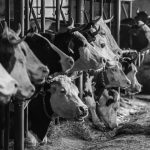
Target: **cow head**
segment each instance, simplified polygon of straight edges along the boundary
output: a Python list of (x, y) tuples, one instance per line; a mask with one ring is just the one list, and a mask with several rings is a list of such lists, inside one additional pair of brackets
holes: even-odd
[[(128, 54), (126, 53), (123, 54), (123, 57), (124, 55), (125, 54), (126, 57), (124, 57), (122, 59), (121, 63), (122, 65), (123, 70), (126, 75), (131, 82), (131, 85), (127, 88), (126, 89), (127, 92), (131, 94), (139, 93), (141, 90), (141, 86), (138, 81), (136, 77), (137, 71), (137, 69), (135, 65), (134, 66), (134, 62), (137, 57), (137, 52), (134, 51), (129, 53)], [(134, 53), (134, 57), (133, 55), (130, 56), (129, 55), (130, 53)], [(129, 57), (127, 57), (127, 55), (129, 56)]]
[[(120, 57), (122, 53), (122, 51), (117, 44), (112, 35), (110, 30), (106, 24), (106, 22), (107, 24), (109, 20), (110, 21), (110, 19), (108, 20), (103, 20), (102, 16), (101, 18), (100, 16), (98, 19), (93, 21), (94, 23), (93, 22), (93, 27), (91, 29), (91, 33), (95, 32), (95, 28), (96, 30), (100, 29), (99, 31), (99, 35), (97, 35), (96, 39), (98, 40), (94, 43), (98, 43), (97, 44), (98, 47), (102, 45), (99, 42), (102, 38), (104, 42), (105, 40), (106, 44), (104, 44), (108, 46), (107, 49), (107, 53), (108, 51), (111, 59), (116, 57), (117, 56)], [(111, 50), (116, 56), (115, 56), (109, 51)]]
[(115, 62), (114, 61), (112, 65), (111, 62), (106, 63), (106, 73), (108, 80), (109, 81), (107, 86), (105, 87), (115, 87), (126, 88), (130, 86), (131, 84), (131, 82), (130, 81), (124, 73), (122, 69), (122, 67), (120, 63), (116, 61)]
[(25, 39), (31, 49), (34, 53), (44, 65), (47, 65), (49, 69), (51, 74), (55, 73), (56, 72), (67, 72), (73, 67), (74, 63), (74, 62), (73, 58), (68, 56), (64, 53), (58, 48), (50, 42), (47, 38), (42, 35), (35, 33), (34, 33), (32, 37), (28, 37)]
[(107, 127), (111, 129), (116, 128), (118, 126), (117, 119), (117, 111), (119, 107), (119, 102), (120, 96), (118, 92), (114, 90), (110, 92), (110, 91), (105, 89), (101, 97), (97, 103), (97, 113), (100, 119), (103, 120), (106, 126)]
[[(27, 73), (26, 64), (26, 60), (24, 55), (21, 49), (21, 45), (20, 44), (22, 41), (22, 39), (16, 40), (15, 36), (11, 31), (10, 33), (9, 27), (8, 29), (6, 22), (5, 25), (2, 35), (1, 33), (0, 44), (0, 54), (4, 61), (2, 59), (2, 61), (0, 60), (2, 64), (10, 73), (13, 78), (17, 80), (19, 85), (18, 84), (18, 88), (17, 95), (16, 93), (17, 98), (26, 98), (31, 96), (34, 92), (34, 88), (30, 81), (30, 80)], [(6, 59), (7, 61), (4, 60)]]
[[(29, 47), (27, 43), (24, 41), (23, 40), (20, 44), (21, 49), (23, 52), (26, 58), (26, 65), (30, 79), (34, 84), (42, 84), (40, 83), (44, 82), (46, 76), (47, 78), (49, 71), (47, 67), (41, 63), (39, 59), (37, 58)], [(9, 30), (14, 36), (16, 40), (19, 40), (20, 39), (19, 35), (21, 31), (21, 27), (19, 25), (19, 29), (15, 32), (13, 30), (9, 29)]]
[(69, 31), (62, 33), (59, 34), (55, 36), (54, 44), (60, 48), (64, 52), (68, 55), (73, 57), (75, 61), (75, 65), (74, 66), (71, 70), (70, 72), (77, 71), (85, 70), (86, 71), (89, 69), (98, 69), (103, 67), (104, 66), (104, 62), (105, 58), (103, 58), (102, 54), (101, 56), (101, 52), (96, 50), (87, 40), (80, 32), (72, 30), (69, 30)]
[(64, 118), (72, 119), (73, 118), (77, 120), (83, 120), (88, 114), (88, 109), (87, 107), (78, 96), (79, 92), (77, 87), (72, 83), (70, 78), (64, 75), (59, 75), (52, 79), (51, 84), (50, 90), (51, 94), (50, 102), (53, 110), (56, 114)]
[(0, 105), (1, 103), (5, 104), (10, 100), (10, 96), (15, 95), (17, 91), (18, 83), (15, 79), (13, 79), (3, 67), (0, 63)]

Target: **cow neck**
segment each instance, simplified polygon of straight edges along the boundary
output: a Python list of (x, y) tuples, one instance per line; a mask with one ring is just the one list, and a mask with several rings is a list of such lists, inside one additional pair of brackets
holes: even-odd
[[(100, 88), (96, 88), (95, 95), (96, 99), (95, 97), (95, 101), (98, 101), (100, 98), (105, 89), (106, 89), (106, 84), (107, 86), (109, 82), (107, 76), (106, 70), (104, 67), (103, 70), (97, 75), (99, 75), (98, 78), (98, 83), (102, 84), (100, 86)], [(99, 82), (100, 80), (101, 82), (102, 83)]]

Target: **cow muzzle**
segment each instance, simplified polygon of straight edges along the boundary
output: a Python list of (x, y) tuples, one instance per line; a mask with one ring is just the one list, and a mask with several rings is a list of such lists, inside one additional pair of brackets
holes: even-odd
[(77, 113), (76, 120), (79, 121), (83, 121), (84, 118), (88, 116), (88, 107), (83, 106), (79, 106), (77, 109)]

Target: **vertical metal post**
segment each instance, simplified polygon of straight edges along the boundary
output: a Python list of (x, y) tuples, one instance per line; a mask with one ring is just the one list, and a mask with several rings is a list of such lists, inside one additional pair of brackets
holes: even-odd
[(8, 103), (7, 105), (6, 103), (5, 110), (5, 127), (4, 140), (4, 144), (5, 150), (9, 150), (9, 136), (10, 122), (10, 103)]
[(77, 23), (82, 24), (84, 23), (84, 0), (76, 0), (76, 6), (77, 4), (76, 9), (77, 7), (76, 12), (76, 21)]
[(14, 145), (14, 149), (17, 150), (24, 150), (24, 104), (23, 106), (24, 102), (20, 100), (16, 100), (14, 103), (14, 120), (15, 126), (14, 124), (15, 128), (15, 132)]
[(45, 0), (41, 0), (41, 32), (45, 32)]
[(91, 22), (94, 18), (94, 0), (90, 0), (90, 20)]
[(115, 19), (113, 20), (117, 21), (115, 23), (115, 28), (116, 26), (115, 31), (115, 33), (114, 31), (115, 35), (116, 41), (118, 44), (119, 46), (120, 44), (120, 27), (121, 13), (121, 0), (115, 0), (114, 6), (114, 10), (115, 12), (114, 11), (115, 15)]
[(21, 25), (22, 31), (21, 32), (21, 36), (24, 36), (24, 0), (21, 0), (17, 1), (19, 0), (14, 0), (14, 21), (16, 25), (20, 23)]
[(25, 117), (24, 122), (25, 120), (25, 126), (24, 124), (25, 128), (24, 126), (25, 130), (25, 137), (28, 137), (28, 106), (26, 106), (26, 108), (24, 112), (25, 113), (24, 117), (25, 115), (24, 119)]
[[(16, 150), (24, 150), (24, 102), (20, 100), (16, 100), (15, 104), (14, 102), (15, 113), (14, 111), (15, 116), (14, 121), (15, 127), (15, 131), (14, 148)], [(14, 0), (14, 21), (16, 24), (20, 23), (21, 25), (22, 30), (21, 32), (21, 36), (24, 36), (24, 0)]]
[(129, 3), (129, 17), (132, 18), (132, 6), (133, 2), (131, 0)]
[(69, 0), (69, 5), (68, 3), (69, 7), (69, 11), (68, 9), (69, 17), (69, 23), (71, 20), (73, 9), (73, 5), (72, 0)]
[[(76, 12), (76, 22), (80, 24), (83, 24), (84, 22), (84, 0), (76, 0), (76, 6), (77, 4), (76, 9), (77, 7)], [(82, 95), (83, 92), (83, 75), (84, 74), (80, 75), (78, 83), (80, 84), (76, 86), (80, 87), (79, 88), (80, 94), (80, 98), (82, 98), (83, 93)]]
[(10, 27), (10, 0), (5, 0), (5, 19), (7, 23), (8, 27)]
[(25, 0), (25, 34), (29, 29), (29, 0)]
[(104, 3), (104, 1), (102, 0), (100, 0), (100, 16), (104, 17), (103, 16), (103, 11), (104, 7), (103, 9)]
[(60, 29), (60, 0), (56, 0), (56, 31), (58, 32)]

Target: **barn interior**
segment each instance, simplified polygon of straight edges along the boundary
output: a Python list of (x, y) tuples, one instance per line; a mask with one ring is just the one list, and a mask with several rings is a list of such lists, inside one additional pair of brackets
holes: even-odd
[[(0, 150), (79, 150), (96, 150), (100, 149), (105, 150), (150, 150), (150, 8), (150, 0), (18, 0), (0, 0), (0, 62), (9, 75), (16, 81), (17, 89), (14, 94), (9, 94), (1, 90), (4, 86), (0, 84)], [(21, 50), (29, 66), (25, 65), (28, 78), (31, 82), (32, 92), (31, 96), (22, 98), (18, 98), (17, 91), (22, 86), (15, 75), (20, 74), (20, 70), (14, 74), (2, 63), (8, 62), (11, 67), (16, 65), (13, 61), (17, 61), (20, 59), (14, 55), (15, 59), (12, 61), (9, 57), (4, 58), (5, 53), (10, 49), (8, 56), (13, 55), (10, 50), (14, 49), (15, 55), (19, 48), (23, 46), (22, 42), (25, 43), (35, 56), (46, 69), (45, 77), (40, 84), (36, 84), (34, 78), (34, 67), (42, 67), (37, 64), (31, 68), (30, 59), (34, 60), (25, 45)], [(59, 54), (58, 62), (60, 62), (61, 67), (56, 63), (55, 56), (52, 51), (49, 51), (48, 46)], [(77, 108), (71, 105), (72, 96), (77, 97)], [(67, 92), (72, 94), (64, 103), (60, 101), (67, 98)], [(44, 112), (45, 116), (41, 119), (41, 108)], [(41, 99), (43, 103), (34, 102), (35, 98), (37, 100)], [(48, 103), (44, 101), (47, 95), (49, 99)], [(76, 95), (76, 86), (79, 91)], [(66, 58), (67, 63), (62, 61)], [(47, 120), (43, 119), (46, 115)], [(59, 39), (65, 33), (64, 37)], [(60, 86), (64, 88), (59, 90)], [(77, 115), (74, 117), (68, 115)], [(35, 70), (38, 75), (39, 71)], [(63, 96), (58, 94), (59, 91)], [(42, 40), (38, 40), (41, 36)], [(96, 77), (98, 73), (99, 79)], [(43, 40), (47, 41), (44, 44)], [(68, 112), (63, 114), (61, 112)], [(66, 49), (66, 43), (68, 44)], [(77, 56), (73, 56), (77, 53)], [(55, 88), (51, 88), (55, 85)]]

